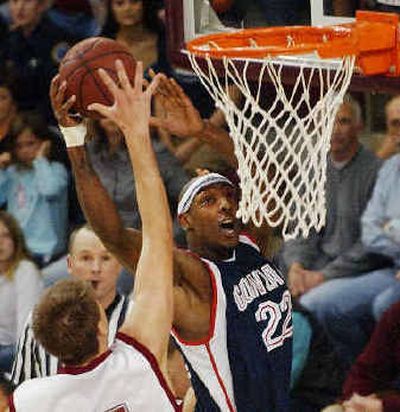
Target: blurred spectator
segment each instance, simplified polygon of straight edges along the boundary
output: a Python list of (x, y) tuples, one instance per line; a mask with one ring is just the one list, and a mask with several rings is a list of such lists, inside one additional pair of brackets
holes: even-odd
[(386, 290), (380, 288), (376, 290), (376, 296), (372, 302), (373, 308), (373, 313), (376, 320), (380, 318), (385, 310), (395, 303), (400, 300), (400, 212), (399, 204), (400, 198), (400, 191), (399, 187), (400, 179), (400, 155), (396, 155), (385, 162), (380, 173), (375, 189), (374, 194), (363, 217), (363, 241), (369, 249), (377, 251), (390, 257), (393, 261), (393, 268), (387, 270), (387, 276), (393, 279), (393, 281)]
[(48, 12), (48, 15), (52, 22), (76, 38), (80, 38), (81, 39), (98, 35), (104, 22), (106, 10), (106, 0), (53, 0), (52, 5)]
[(34, 264), (30, 259), (25, 243), (23, 234), (16, 220), (9, 214), (0, 210), (0, 372), (10, 372), (15, 351), (15, 346), (19, 336), (22, 331), (28, 315), (30, 311), (38, 299), (42, 291), (42, 281), (38, 270)]
[(385, 106), (386, 127), (386, 135), (383, 141), (381, 147), (377, 151), (377, 156), (383, 159), (386, 159), (400, 151), (400, 96), (396, 96), (391, 99)]
[(17, 112), (16, 104), (14, 98), (14, 91), (11, 82), (1, 75), (0, 80), (0, 167), (4, 167), (8, 165), (11, 159), (10, 149), (11, 147), (11, 139), (10, 132), (11, 124), (15, 117)]
[(351, 368), (343, 388), (343, 396), (340, 404), (327, 408), (322, 412), (398, 412), (400, 408), (400, 393), (398, 385), (398, 380), (400, 372), (400, 302), (390, 308), (383, 316), (377, 325), (367, 346)]
[(38, 264), (42, 266), (55, 259), (66, 250), (67, 222), (68, 207), (67, 198), (68, 173), (63, 165), (48, 158), (51, 148), (51, 143), (48, 139), (47, 128), (37, 118), (30, 116), (25, 116), (17, 119), (13, 126), (12, 133), (13, 142), (12, 151), (12, 164), (5, 169), (0, 170), (0, 204), (7, 204), (7, 209), (18, 221), (24, 233), (28, 247)]
[(116, 40), (127, 46), (136, 60), (142, 61), (145, 70), (151, 67), (156, 71), (170, 73), (171, 69), (167, 59), (166, 51), (164, 23), (160, 19), (158, 14), (159, 10), (163, 8), (163, 3), (159, 0), (139, 0), (135, 1), (127, 0), (109, 0), (108, 5), (107, 18), (103, 28), (102, 35)]
[[(400, 216), (399, 202), (400, 196), (400, 155), (396, 155), (386, 161), (379, 172), (373, 194), (362, 217), (362, 241), (368, 251), (385, 256), (392, 261), (391, 267), (370, 272), (355, 278), (344, 280), (332, 290), (326, 302), (327, 307), (325, 315), (325, 321), (328, 326), (330, 338), (334, 340), (336, 347), (351, 364), (361, 352), (368, 341), (374, 325), (371, 307), (376, 304), (375, 310), (380, 313), (393, 302), (393, 295), (387, 291), (395, 291), (398, 286), (398, 281), (395, 276), (400, 269), (400, 248), (398, 223)], [(378, 296), (384, 297), (377, 302)]]
[[(362, 128), (361, 110), (359, 104), (353, 99), (347, 96), (337, 113), (331, 140), (331, 146), (328, 159), (326, 192), (327, 210), (326, 226), (318, 233), (314, 232), (306, 239), (301, 238), (286, 242), (282, 253), (284, 264), (288, 271), (288, 284), (293, 296), (299, 298), (301, 304), (315, 316), (323, 328), (329, 329), (330, 325), (326, 320), (326, 313), (330, 310), (331, 300), (339, 301), (344, 312), (351, 302), (342, 299), (339, 292), (347, 284), (349, 275), (353, 277), (388, 263), (385, 259), (377, 255), (368, 254), (361, 242), (361, 215), (367, 204), (373, 189), (380, 162), (373, 154), (361, 146), (358, 140), (358, 136)], [(351, 328), (346, 334), (351, 335)]]
[(3, 63), (15, 76), (17, 85), (15, 97), (20, 110), (40, 110), (48, 119), (52, 118), (49, 102), (48, 91), (51, 78), (56, 74), (58, 65), (74, 39), (52, 23), (46, 15), (47, 0), (8, 0), (11, 17), (10, 30), (1, 45), (1, 58)]

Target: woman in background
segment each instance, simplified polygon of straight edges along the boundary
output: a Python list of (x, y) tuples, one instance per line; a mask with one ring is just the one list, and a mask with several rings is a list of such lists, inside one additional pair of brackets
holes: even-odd
[(23, 234), (16, 220), (9, 214), (0, 210), (0, 372), (10, 372), (15, 351), (15, 346), (18, 338), (23, 329), (27, 317), (32, 308), (39, 298), (43, 288), (41, 276), (36, 266), (30, 259), (25, 243)]
[(109, 0), (108, 5), (107, 18), (102, 31), (102, 36), (112, 38), (124, 45), (129, 49), (136, 60), (143, 62), (143, 66), (146, 72), (149, 68), (169, 74), (171, 70), (167, 60), (165, 41), (165, 31), (163, 22), (159, 17), (159, 13), (163, 8), (163, 2), (160, 0)]

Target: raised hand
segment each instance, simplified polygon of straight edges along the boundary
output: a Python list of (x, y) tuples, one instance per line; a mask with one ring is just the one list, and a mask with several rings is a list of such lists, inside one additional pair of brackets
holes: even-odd
[(140, 130), (147, 131), (149, 126), (149, 121), (151, 114), (151, 99), (158, 85), (160, 76), (156, 75), (145, 91), (143, 89), (143, 67), (142, 62), (137, 62), (134, 85), (133, 87), (129, 80), (122, 62), (117, 59), (116, 67), (119, 84), (119, 87), (104, 69), (99, 69), (99, 74), (102, 80), (114, 98), (114, 102), (112, 106), (108, 106), (97, 103), (91, 104), (87, 109), (96, 111), (101, 115), (115, 122), (122, 131), (125, 132), (134, 126), (135, 132), (139, 132)]
[(165, 75), (160, 75), (160, 84), (155, 96), (160, 102), (164, 110), (164, 117), (151, 117), (150, 124), (156, 127), (160, 127), (172, 134), (179, 137), (196, 137), (204, 128), (204, 123), (199, 113), (183, 90), (174, 79), (167, 78)]
[(64, 127), (69, 127), (76, 126), (81, 123), (82, 119), (77, 116), (72, 116), (70, 111), (76, 99), (75, 94), (66, 100), (65, 93), (67, 86), (66, 81), (60, 82), (60, 76), (56, 75), (52, 80), (50, 87), (50, 96), (52, 108), (55, 116), (57, 120), (58, 124)]

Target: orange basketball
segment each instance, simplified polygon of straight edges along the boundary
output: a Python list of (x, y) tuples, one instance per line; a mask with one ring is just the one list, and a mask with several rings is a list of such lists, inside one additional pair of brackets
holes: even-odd
[(216, 13), (222, 13), (226, 12), (231, 8), (233, 4), (233, 0), (210, 0), (210, 3)]
[(108, 38), (98, 37), (93, 37), (84, 40), (76, 44), (67, 52), (60, 65), (59, 72), (61, 81), (66, 80), (67, 84), (66, 97), (76, 95), (76, 101), (74, 105), (73, 110), (85, 117), (98, 118), (100, 114), (87, 110), (88, 105), (92, 103), (100, 103), (106, 105), (113, 105), (113, 98), (97, 72), (99, 68), (103, 68), (117, 83), (118, 79), (114, 62), (118, 59), (122, 61), (128, 76), (133, 85), (135, 73), (136, 61), (128, 49), (116, 41)]

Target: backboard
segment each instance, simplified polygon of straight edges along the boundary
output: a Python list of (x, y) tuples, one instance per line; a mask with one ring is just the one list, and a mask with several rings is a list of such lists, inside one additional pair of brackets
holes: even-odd
[[(354, 10), (339, 10), (334, 8), (335, 0), (275, 0), (268, 2), (260, 0), (233, 0), (233, 6), (225, 13), (216, 13), (211, 4), (214, 0), (165, 0), (167, 21), (167, 32), (169, 55), (172, 64), (179, 70), (191, 71), (190, 64), (184, 52), (185, 48), (185, 42), (202, 35), (224, 31), (234, 31), (242, 28), (287, 25), (304, 25), (323, 26), (353, 22)], [(400, 77), (374, 76), (366, 77), (356, 73), (353, 77), (350, 87), (352, 91), (361, 91), (391, 93), (397, 93), (400, 89)], [(268, 15), (261, 6), (262, 3), (281, 4), (297, 4), (299, 8), (289, 15), (285, 12), (279, 17), (279, 6)], [(289, 24), (284, 22), (289, 20)]]

